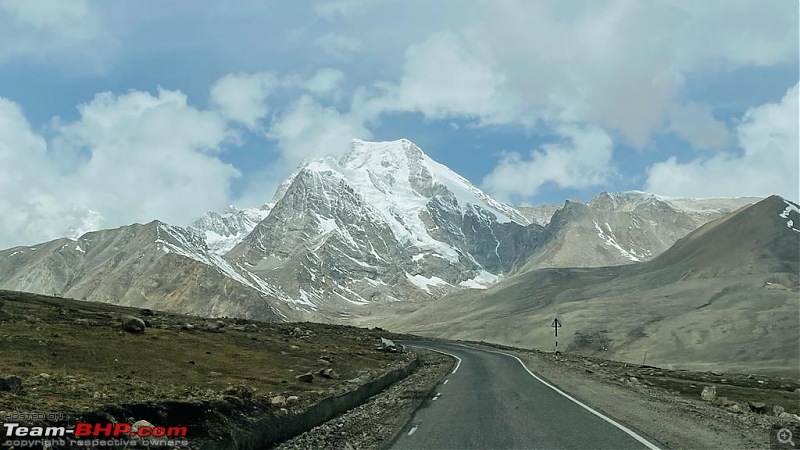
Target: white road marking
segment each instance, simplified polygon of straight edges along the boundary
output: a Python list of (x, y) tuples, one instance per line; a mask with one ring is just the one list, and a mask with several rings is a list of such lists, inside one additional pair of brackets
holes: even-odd
[(432, 399), (434, 401), (438, 400), (438, 399), (441, 395), (441, 393), (437, 393)]
[(616, 427), (644, 445), (651, 450), (661, 450), (661, 449), (640, 435), (621, 424), (599, 412), (571, 396), (538, 376), (531, 371), (519, 357), (500, 351), (482, 349), (478, 349), (461, 344), (455, 344), (475, 350), (484, 351), (500, 354), (514, 358), (520, 363), (527, 373), (541, 383), (580, 406), (586, 410)]
[(457, 361), (457, 363), (451, 374), (455, 374), (459, 368), (462, 362), (461, 358), (453, 354), (438, 350), (432, 348), (424, 347), (425, 348), (429, 350), (449, 356), (455, 358)]
[(444, 385), (446, 385), (449, 381), (449, 379), (448, 379), (444, 381), (443, 384)]
[(419, 425), (415, 425), (407, 434), (409, 436), (413, 435), (416, 431), (418, 429)]

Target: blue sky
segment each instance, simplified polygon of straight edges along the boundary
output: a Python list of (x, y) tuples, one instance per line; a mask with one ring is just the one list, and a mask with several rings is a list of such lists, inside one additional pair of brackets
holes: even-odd
[(702, 197), (780, 194), (798, 200), (798, 2), (789, 1), (592, 1), (456, 0), (426, 1), (333, 0), (322, 2), (246, 1), (107, 2), (83, 0), (0, 0), (0, 168), (0, 247), (26, 244), (98, 228), (159, 219), (183, 226), (207, 210), (234, 204), (251, 207), (269, 200), (278, 184), (305, 158), (342, 154), (352, 138), (391, 140), (405, 137), (494, 196), (516, 204), (562, 203), (567, 197), (587, 200), (600, 191), (639, 189), (664, 195)]

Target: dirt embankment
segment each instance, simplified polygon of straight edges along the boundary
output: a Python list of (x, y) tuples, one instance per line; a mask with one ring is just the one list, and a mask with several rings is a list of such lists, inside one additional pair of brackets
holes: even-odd
[(186, 427), (190, 449), (205, 443), (226, 441), (257, 422), (263, 423), (301, 413), (322, 400), (351, 392), (410, 364), (417, 357), (411, 353), (393, 353), (376, 350), (384, 331), (310, 323), (278, 324), (236, 319), (209, 319), (0, 290), (0, 423), (20, 413), (53, 413), (54, 420), (23, 420), (26, 424), (73, 425), (79, 421), (133, 423), (144, 420), (156, 426)]

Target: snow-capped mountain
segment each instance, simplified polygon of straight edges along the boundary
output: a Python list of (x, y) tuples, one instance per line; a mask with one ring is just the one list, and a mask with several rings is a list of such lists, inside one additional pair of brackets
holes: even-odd
[(406, 307), (459, 290), (487, 288), (511, 274), (547, 267), (587, 267), (629, 264), (652, 259), (693, 230), (757, 199), (671, 199), (642, 192), (602, 193), (587, 203), (568, 201), (562, 206), (545, 205), (517, 208), (496, 200), (432, 158), (406, 139), (389, 142), (353, 141), (350, 151), (339, 159), (325, 158), (306, 162), (281, 184), (270, 203), (254, 209), (229, 208), (220, 213), (208, 212), (186, 229), (157, 222), (86, 233), (76, 239), (61, 239), (43, 244), (0, 251), (0, 287), (205, 315), (327, 320), (374, 314), (375, 310), (403, 303)]
[(245, 271), (236, 270), (226, 261), (208, 249), (203, 241), (193, 232), (157, 221), (146, 224), (135, 224), (118, 228), (87, 233), (77, 239), (64, 238), (30, 247), (16, 247), (0, 252), (0, 288), (33, 292), (109, 303), (209, 316), (233, 316), (277, 320), (285, 318), (281, 310), (287, 302)]
[(409, 140), (371, 143), (355, 139), (349, 152), (338, 160), (327, 158), (307, 162), (294, 175), (267, 218), (256, 226), (251, 233), (226, 256), (229, 261), (246, 268), (296, 299), (301, 308), (342, 311), (373, 303), (417, 299), (466, 287), (486, 287), (524, 261), (533, 249), (542, 230), (509, 205), (495, 200), (446, 167), (434, 161)]
[(547, 267), (594, 267), (618, 265), (647, 261), (657, 256), (690, 232), (708, 222), (729, 214), (740, 208), (757, 202), (762, 199), (752, 197), (701, 199), (670, 198), (639, 191), (629, 191), (618, 193), (602, 192), (587, 203), (568, 201), (554, 213), (545, 230), (545, 242), (530, 258), (524, 269), (529, 270)]
[(206, 213), (190, 225), (188, 229), (198, 233), (203, 239), (209, 250), (218, 255), (223, 255), (229, 251), (245, 238), (259, 222), (266, 218), (274, 205), (267, 203), (257, 208), (241, 209), (231, 205), (221, 213), (212, 211)]

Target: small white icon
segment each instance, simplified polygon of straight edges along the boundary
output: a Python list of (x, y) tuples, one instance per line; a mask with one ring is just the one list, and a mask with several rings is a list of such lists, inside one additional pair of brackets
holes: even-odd
[(790, 444), (793, 448), (795, 445), (792, 439), (793, 435), (789, 429), (785, 428), (781, 428), (781, 429), (777, 431), (777, 438), (779, 443), (784, 444)]

